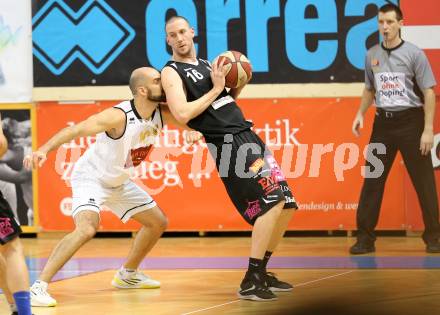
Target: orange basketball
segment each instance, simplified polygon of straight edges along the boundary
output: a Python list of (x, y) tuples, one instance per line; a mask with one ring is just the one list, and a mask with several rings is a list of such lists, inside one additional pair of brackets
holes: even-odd
[(243, 86), (251, 79), (252, 75), (252, 67), (250, 62), (247, 57), (243, 54), (239, 52), (235, 51), (227, 51), (220, 54), (217, 58), (217, 62), (220, 63), (224, 58), (225, 60), (224, 64), (229, 69), (225, 78), (226, 81), (225, 86), (231, 88), (238, 88)]

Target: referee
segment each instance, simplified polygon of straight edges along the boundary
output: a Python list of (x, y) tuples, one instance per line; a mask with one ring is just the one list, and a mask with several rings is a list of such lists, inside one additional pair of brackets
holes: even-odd
[[(394, 4), (386, 4), (379, 9), (378, 18), (379, 31), (383, 38), (382, 43), (371, 48), (367, 53), (365, 64), (365, 85), (359, 110), (353, 122), (352, 131), (358, 136), (363, 125), (363, 116), (374, 100), (377, 108), (370, 143), (383, 144), (385, 148), (375, 154), (383, 164), (383, 171), (378, 175), (365, 177), (360, 197), (357, 213), (357, 241), (350, 249), (351, 255), (364, 254), (375, 251), (374, 243), (376, 239), (374, 231), (377, 224), (386, 180), (396, 155), (400, 151), (421, 205), (425, 230), (422, 237), (426, 245), (426, 251), (430, 253), (440, 253), (440, 230), (437, 194), (434, 173), (430, 151), (433, 146), (433, 126), (435, 107), (435, 94), (433, 88), (436, 83), (431, 67), (423, 51), (414, 45), (401, 39), (400, 32), (403, 22), (402, 10)], [(371, 164), (367, 160), (367, 168), (373, 169)]]

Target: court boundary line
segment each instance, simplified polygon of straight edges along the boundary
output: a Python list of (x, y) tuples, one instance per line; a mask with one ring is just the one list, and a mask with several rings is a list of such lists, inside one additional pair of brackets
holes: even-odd
[[(301, 283), (294, 285), (294, 288), (307, 285), (313, 283), (315, 283), (320, 281), (329, 279), (345, 275), (353, 272), (357, 270), (351, 270), (345, 272), (336, 274), (313, 280)], [(209, 310), (223, 306), (235, 303), (239, 301), (242, 301), (242, 299), (237, 299), (232, 301), (220, 304), (205, 308), (188, 312), (184, 313), (181, 313), (181, 315), (188, 315), (192, 314)]]

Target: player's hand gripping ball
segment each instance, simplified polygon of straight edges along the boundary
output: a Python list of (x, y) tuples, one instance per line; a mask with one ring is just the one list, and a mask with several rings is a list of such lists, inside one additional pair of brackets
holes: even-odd
[(225, 77), (225, 86), (229, 88), (239, 88), (243, 86), (249, 82), (252, 76), (252, 67), (250, 62), (247, 57), (243, 54), (239, 52), (235, 51), (226, 51), (219, 55), (213, 62), (221, 63), (222, 59), (225, 59), (224, 64), (227, 73)]

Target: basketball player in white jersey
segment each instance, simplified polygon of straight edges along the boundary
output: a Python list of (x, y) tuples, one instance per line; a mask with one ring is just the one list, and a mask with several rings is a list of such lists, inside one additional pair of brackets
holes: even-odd
[[(36, 151), (24, 159), (23, 163), (28, 168), (41, 166), (46, 160), (46, 155), (63, 144), (69, 142), (75, 138), (96, 135), (96, 143), (89, 148), (76, 163), (72, 176), (71, 183), (73, 196), (72, 200), (72, 213), (75, 223), (75, 230), (64, 237), (54, 249), (37, 281), (31, 286), (31, 300), (33, 306), (55, 306), (57, 302), (47, 292), (48, 283), (77, 250), (94, 236), (99, 226), (99, 212), (104, 204), (125, 223), (131, 218), (143, 225), (137, 234), (126, 261), (113, 278), (112, 285), (120, 289), (137, 288), (160, 288), (160, 283), (137, 270), (142, 260), (155, 244), (167, 226), (167, 219), (150, 195), (129, 179), (129, 171), (143, 161), (165, 122), (179, 125), (174, 119), (166, 106), (159, 104), (164, 98), (159, 72), (152, 68), (145, 67), (134, 70), (131, 75), (129, 85), (134, 98), (130, 101), (125, 101), (111, 108), (105, 110), (75, 125), (62, 129)], [(186, 140), (197, 140), (197, 135), (190, 133), (192, 138)]]

